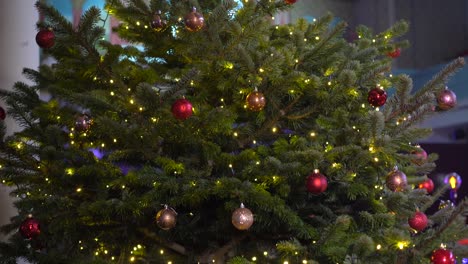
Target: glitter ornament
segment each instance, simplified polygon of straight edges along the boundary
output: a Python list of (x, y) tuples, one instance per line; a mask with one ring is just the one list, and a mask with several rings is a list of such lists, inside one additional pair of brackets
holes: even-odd
[(167, 21), (162, 18), (161, 15), (161, 11), (158, 11), (158, 12), (154, 14), (153, 19), (150, 24), (152, 29), (157, 32), (159, 32), (165, 29), (166, 29), (167, 25)]
[(240, 208), (236, 209), (232, 214), (232, 223), (236, 229), (241, 230), (245, 230), (249, 229), (252, 225), (254, 221), (254, 217), (252, 213), (249, 209), (245, 207), (243, 203), (241, 203)]
[(172, 113), (175, 118), (180, 120), (184, 120), (190, 117), (193, 113), (193, 109), (192, 105), (190, 101), (184, 98), (183, 98), (176, 100), (173, 104), (171, 109)]
[(392, 58), (396, 58), (400, 56), (401, 54), (401, 49), (399, 48), (395, 48), (394, 50), (386, 54), (388, 55), (388, 56)]
[(55, 35), (53, 31), (49, 28), (47, 29), (42, 29), (37, 33), (35, 38), (36, 42), (39, 46), (40, 47), (46, 49), (51, 48), (55, 43)]
[(379, 107), (385, 104), (385, 103), (387, 99), (387, 93), (382, 89), (378, 87), (369, 91), (368, 96), (368, 103), (375, 107)]
[(402, 191), (406, 188), (407, 184), (407, 178), (405, 174), (403, 172), (399, 171), (397, 167), (395, 167), (393, 171), (388, 174), (386, 178), (386, 186), (392, 191)]
[(427, 227), (428, 221), (427, 217), (423, 212), (417, 211), (413, 216), (412, 218), (408, 219), (408, 222), (409, 226), (417, 231), (421, 231), (423, 230)]
[(246, 100), (247, 108), (252, 111), (261, 111), (264, 107), (266, 105), (266, 101), (264, 96), (263, 93), (259, 92), (255, 90), (247, 95)]
[(157, 213), (156, 218), (156, 222), (159, 227), (164, 230), (168, 230), (176, 226), (177, 214), (174, 209), (170, 208), (168, 205), (164, 205), (164, 209), (162, 209)]
[(75, 121), (75, 130), (79, 132), (84, 132), (88, 131), (91, 126), (93, 122), (93, 121), (90, 116), (86, 114), (82, 114), (77, 117)]
[(185, 26), (187, 30), (194, 32), (201, 30), (204, 26), (204, 17), (198, 12), (197, 12), (195, 7), (193, 7), (191, 12), (186, 15), (184, 19), (185, 22)]
[(432, 180), (432, 179), (429, 178), (427, 179), (423, 182), (419, 184), (419, 188), (421, 189), (425, 188), (428, 194), (432, 193), (432, 192), (434, 189), (434, 184)]
[(438, 108), (442, 110), (448, 110), (456, 106), (457, 102), (457, 98), (455, 93), (447, 88), (446, 86), (445, 89), (439, 92), (437, 96), (437, 100)]
[(297, 0), (285, 0), (283, 1), (287, 4), (293, 4), (297, 2)]
[(328, 185), (327, 178), (317, 170), (313, 170), (315, 171), (307, 177), (306, 187), (307, 187), (308, 192), (315, 194), (320, 194), (324, 192), (327, 188)]
[(39, 236), (40, 232), (40, 226), (39, 221), (34, 218), (30, 215), (29, 215), (27, 219), (24, 220), (21, 224), (19, 228), (19, 231), (22, 237), (26, 239), (31, 239), (36, 237)]
[(433, 251), (431, 258), (431, 263), (436, 264), (454, 264), (456, 263), (456, 259), (452, 252), (451, 251), (446, 249), (441, 248)]

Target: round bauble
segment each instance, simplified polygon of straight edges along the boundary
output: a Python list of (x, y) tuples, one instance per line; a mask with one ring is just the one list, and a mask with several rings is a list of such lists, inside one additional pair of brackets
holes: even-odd
[(432, 192), (434, 189), (434, 184), (432, 180), (432, 179), (429, 178), (427, 179), (423, 182), (419, 184), (419, 188), (421, 189), (425, 188), (428, 194), (432, 193)]
[(293, 4), (297, 2), (297, 0), (285, 0), (283, 1), (287, 4)]
[(6, 112), (3, 107), (0, 107), (0, 120), (5, 120), (6, 116)]
[(185, 16), (184, 20), (186, 29), (190, 31), (195, 32), (201, 30), (204, 26), (204, 17), (198, 12), (197, 12), (195, 7), (193, 7), (192, 11)]
[(411, 162), (417, 165), (421, 165), (425, 163), (427, 159), (427, 153), (423, 148), (419, 147), (418, 148), (418, 149), (412, 152), (413, 157), (411, 160)]
[(369, 91), (368, 96), (368, 103), (375, 107), (379, 107), (385, 104), (385, 103), (387, 99), (387, 95), (386, 91), (378, 87), (375, 88)]
[(75, 125), (74, 127), (77, 132), (85, 132), (89, 130), (93, 122), (93, 120), (90, 116), (86, 114), (82, 114), (82, 115), (77, 116), (75, 120)]
[(427, 226), (428, 222), (427, 216), (422, 212), (418, 211), (412, 216), (414, 217), (409, 218), (408, 221), (409, 226), (417, 231), (420, 231), (424, 230)]
[(39, 47), (46, 49), (51, 48), (55, 43), (55, 36), (54, 32), (50, 29), (41, 29), (36, 35), (35, 39), (37, 44), (39, 45)]
[(184, 98), (180, 98), (182, 99), (177, 99), (173, 104), (171, 109), (172, 113), (175, 118), (180, 120), (184, 120), (190, 117), (193, 113), (193, 109), (192, 105), (190, 101)]
[(402, 191), (406, 188), (407, 184), (407, 179), (406, 175), (402, 172), (397, 169), (399, 168), (396, 168), (386, 176), (386, 186), (392, 191)]
[(440, 91), (437, 95), (437, 100), (438, 108), (442, 110), (448, 110), (456, 106), (457, 102), (457, 98), (455, 93), (446, 87), (444, 90)]
[(177, 214), (173, 209), (166, 205), (165, 204), (165, 208), (160, 210), (157, 214), (155, 219), (157, 224), (160, 228), (164, 230), (168, 230), (174, 227), (175, 227), (177, 219)]
[(40, 235), (40, 226), (39, 221), (34, 218), (30, 216), (22, 222), (19, 228), (19, 233), (20, 231), (21, 236), (27, 239), (32, 239)]
[(433, 251), (431, 258), (431, 263), (436, 264), (454, 264), (456, 263), (456, 259), (452, 252), (451, 251), (446, 249), (441, 248)]
[(327, 188), (328, 185), (327, 178), (317, 170), (314, 171), (314, 172), (307, 177), (306, 187), (307, 187), (308, 192), (315, 194), (320, 194), (324, 192)]
[(254, 91), (247, 95), (246, 100), (247, 108), (252, 111), (260, 111), (264, 108), (266, 104), (266, 100), (262, 92)]
[(232, 223), (236, 229), (241, 230), (245, 230), (249, 229), (252, 225), (254, 221), (254, 217), (252, 213), (249, 209), (245, 207), (243, 203), (241, 203), (240, 208), (236, 209), (232, 214)]
[(158, 11), (158, 12), (154, 14), (153, 18), (150, 24), (152, 29), (157, 32), (159, 32), (167, 28), (167, 21), (164, 19), (162, 17), (161, 11)]
[(401, 54), (401, 50), (400, 48), (396, 48), (392, 51), (387, 53), (388, 56), (392, 58), (396, 58), (400, 56)]

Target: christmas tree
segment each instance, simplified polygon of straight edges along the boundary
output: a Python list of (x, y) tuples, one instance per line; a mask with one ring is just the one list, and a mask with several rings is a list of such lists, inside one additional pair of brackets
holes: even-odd
[[(10, 240), (0, 244), (0, 261), (13, 264), (19, 256), (36, 263), (428, 263), (452, 263), (466, 253), (456, 243), (468, 234), (465, 224), (466, 202), (444, 203), (433, 212), (427, 212), (448, 190), (448, 186), (433, 186), (427, 176), (435, 167), (436, 153), (428, 154), (416, 144), (431, 132), (418, 126), (419, 121), (456, 106), (456, 95), (445, 87), (449, 77), (464, 65), (463, 59), (454, 60), (424, 86), (413, 90), (410, 76), (390, 74), (392, 62), (409, 43), (401, 38), (409, 26), (403, 21), (377, 35), (363, 25), (355, 29), (358, 39), (346, 39), (347, 23), (333, 23), (331, 14), (310, 23), (300, 19), (293, 24), (273, 25), (271, 16), (294, 7), (294, 1), (278, 0), (243, 1), (223, 0), (215, 1), (109, 0), (104, 11), (92, 7), (82, 15), (79, 25), (75, 27), (55, 9), (41, 2), (36, 5), (45, 19), (38, 23), (39, 32), (36, 38), (44, 53), (56, 59), (53, 64), (23, 70), (33, 85), (17, 82), (11, 91), (4, 90), (0, 93), (7, 105), (7, 113), (22, 126), (22, 130), (6, 137), (3, 122), (0, 161), (0, 180), (11, 187), (18, 213), (2, 230)], [(105, 41), (102, 14), (117, 16), (122, 23), (115, 29), (128, 44), (118, 45)]]

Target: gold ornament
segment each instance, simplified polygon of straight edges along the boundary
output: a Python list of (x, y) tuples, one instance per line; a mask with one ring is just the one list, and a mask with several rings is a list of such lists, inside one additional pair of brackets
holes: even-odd
[(263, 94), (264, 93), (259, 92), (256, 90), (248, 94), (247, 99), (246, 97), (247, 108), (252, 111), (261, 111), (264, 107), (266, 104), (266, 100)]
[(395, 166), (392, 172), (389, 173), (386, 178), (386, 186), (392, 191), (402, 191), (406, 188), (407, 184), (407, 178), (405, 174), (403, 172), (399, 171), (397, 166)]
[(164, 230), (168, 230), (172, 228), (176, 225), (176, 218), (177, 214), (174, 209), (170, 208), (168, 205), (164, 205), (164, 209), (162, 209), (157, 213), (156, 218), (156, 222), (159, 227)]
[(241, 230), (245, 230), (249, 229), (252, 225), (254, 221), (254, 218), (252, 213), (249, 209), (245, 207), (243, 203), (241, 203), (240, 208), (237, 209), (233, 212), (232, 217), (232, 223), (237, 229)]

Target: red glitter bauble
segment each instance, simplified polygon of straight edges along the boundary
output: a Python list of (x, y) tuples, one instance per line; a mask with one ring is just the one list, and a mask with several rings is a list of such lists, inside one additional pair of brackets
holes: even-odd
[(454, 264), (456, 263), (456, 259), (452, 252), (451, 251), (446, 249), (441, 248), (433, 251), (431, 258), (431, 262), (434, 264)]
[(401, 52), (401, 49), (399, 48), (397, 48), (392, 51), (386, 54), (388, 55), (388, 56), (392, 58), (396, 58), (400, 56)]
[(256, 91), (249, 93), (247, 97), (246, 98), (247, 108), (252, 111), (261, 111), (264, 107), (266, 104), (266, 100), (263, 94), (263, 93)]
[(377, 107), (384, 105), (387, 99), (387, 95), (386, 91), (382, 89), (377, 87), (369, 91), (368, 96), (368, 101), (372, 106)]
[(324, 175), (317, 171), (315, 171), (307, 177), (307, 182), (306, 184), (308, 192), (310, 192), (314, 194), (319, 194), (324, 192), (327, 188), (328, 184), (327, 179)]
[(427, 159), (427, 153), (423, 148), (419, 147), (418, 148), (418, 149), (413, 152), (412, 153), (413, 157), (411, 160), (414, 164), (419, 165), (421, 165), (425, 163)]
[(422, 188), (426, 189), (427, 193), (431, 193), (434, 189), (434, 185), (433, 181), (429, 178), (423, 182), (419, 184), (419, 188), (422, 189)]
[(4, 120), (6, 117), (6, 112), (3, 107), (0, 107), (0, 120)]
[(55, 43), (55, 35), (53, 31), (49, 29), (41, 29), (36, 35), (35, 39), (39, 47), (46, 49), (51, 48)]
[(457, 98), (455, 93), (447, 88), (446, 88), (440, 92), (437, 96), (437, 100), (438, 106), (441, 110), (448, 110), (456, 106), (457, 102)]
[(285, 0), (283, 1), (287, 4), (293, 4), (297, 2), (297, 0)]
[(21, 224), (19, 228), (19, 231), (22, 236), (27, 239), (31, 239), (37, 237), (40, 233), (40, 225), (38, 221), (32, 217), (28, 217), (28, 218), (24, 220)]
[(188, 118), (193, 114), (193, 110), (192, 105), (190, 101), (184, 98), (175, 101), (173, 105), (171, 110), (175, 118), (182, 120), (184, 120)]
[(407, 176), (396, 168), (386, 176), (386, 186), (392, 191), (402, 191), (406, 188), (407, 184)]
[(428, 223), (428, 221), (427, 217), (423, 212), (417, 211), (413, 216), (412, 218), (408, 219), (408, 222), (411, 228), (415, 229), (417, 231), (421, 231), (425, 229)]
[(204, 27), (204, 17), (198, 12), (197, 12), (195, 7), (193, 7), (192, 11), (186, 15), (184, 20), (185, 22), (185, 27), (190, 31), (194, 32), (198, 31)]

